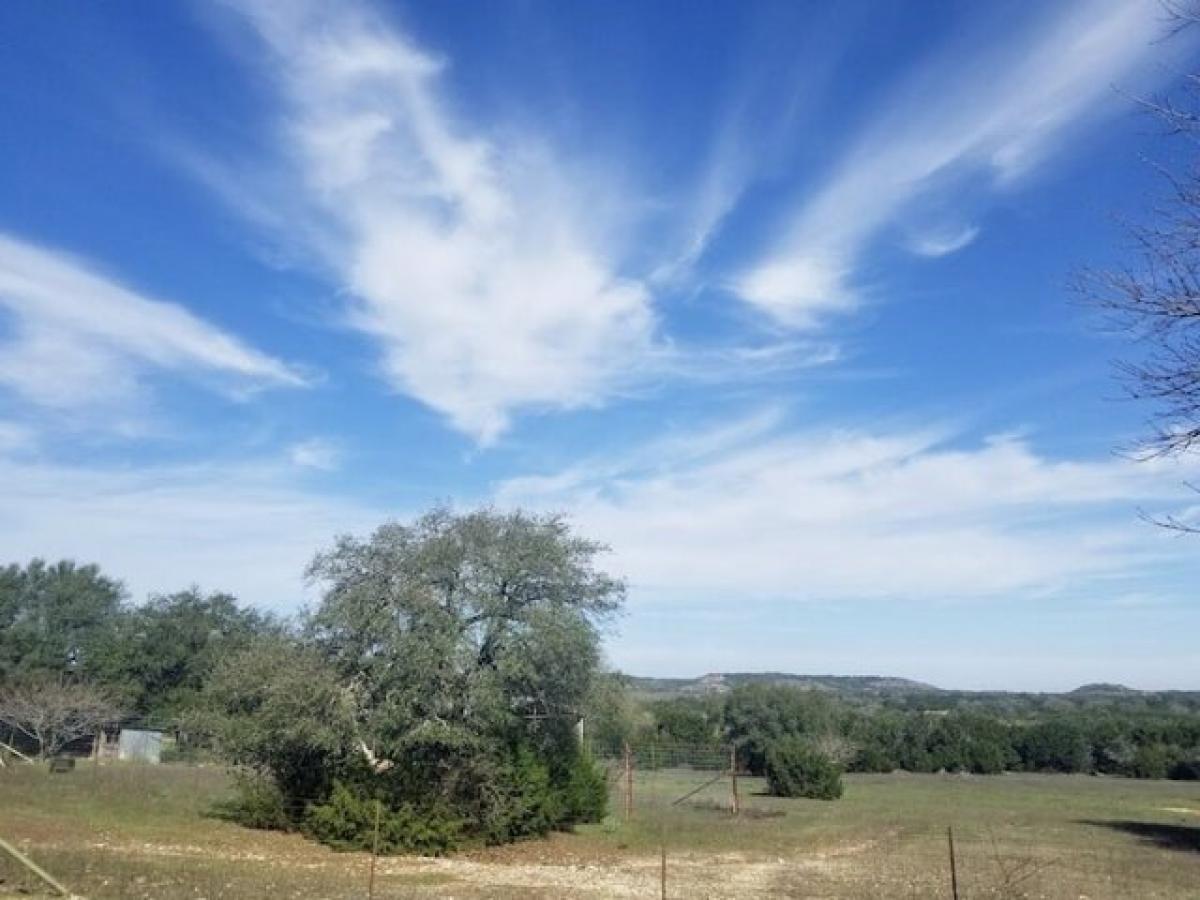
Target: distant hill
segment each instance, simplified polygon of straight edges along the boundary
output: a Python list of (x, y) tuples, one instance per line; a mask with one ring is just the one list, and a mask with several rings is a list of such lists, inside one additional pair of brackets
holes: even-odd
[(1091, 684), (1083, 685), (1069, 692), (1071, 696), (1113, 696), (1118, 695), (1123, 696), (1139, 694), (1143, 692), (1123, 685), (1107, 683), (1093, 683)]
[(712, 673), (694, 678), (659, 678), (631, 676), (628, 681), (634, 691), (646, 697), (659, 698), (723, 694), (741, 684), (763, 683), (829, 691), (850, 699), (869, 701), (874, 698), (901, 699), (908, 705), (926, 706), (1016, 702), (1023, 698), (1040, 703), (1066, 703), (1072, 706), (1115, 703), (1144, 703), (1154, 701), (1200, 705), (1200, 692), (1187, 690), (1143, 691), (1114, 683), (1090, 683), (1064, 693), (1047, 693), (1004, 691), (977, 691), (946, 689), (907, 678), (880, 676), (805, 675), (776, 672), (744, 673)]
[(759, 673), (712, 673), (696, 678), (668, 678), (630, 677), (631, 688), (641, 693), (659, 696), (692, 696), (724, 693), (741, 684), (762, 683), (826, 690), (847, 695), (874, 695), (894, 693), (939, 692), (939, 687), (904, 678), (880, 676), (816, 676), (774, 672)]

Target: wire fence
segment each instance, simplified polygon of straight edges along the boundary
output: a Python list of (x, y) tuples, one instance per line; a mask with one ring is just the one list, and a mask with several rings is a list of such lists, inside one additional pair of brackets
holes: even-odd
[[(1200, 897), (1200, 796), (1187, 808), (1158, 807), (1151, 812), (1185, 815), (1185, 825), (1108, 819), (1104, 796), (1123, 797), (1126, 787), (1152, 791), (1145, 783), (1064, 776), (1033, 776), (1004, 781), (1002, 776), (878, 774), (853, 777), (854, 793), (848, 801), (797, 801), (770, 795), (765, 777), (750, 773), (733, 746), (659, 743), (593, 749), (607, 772), (613, 816), (619, 817), (630, 847), (656, 850), (660, 865), (659, 896), (893, 898), (994, 898), (1000, 900)], [(1036, 791), (1042, 783), (1080, 790), (1078, 819), (1045, 812)], [(876, 808), (857, 799), (866, 792), (887, 784), (907, 789), (909, 809), (892, 799)], [(1004, 811), (1002, 794), (974, 795), (977, 789), (1008, 786), (1022, 801)], [(930, 787), (953, 798), (930, 806), (923, 795)], [(730, 881), (717, 887), (707, 883), (715, 871)], [(1186, 785), (1162, 783), (1164, 788), (1187, 796)]]
[(740, 770), (734, 747), (718, 745), (693, 745), (674, 743), (652, 743), (635, 746), (624, 744), (619, 748), (592, 748), (592, 756), (604, 766), (611, 793), (615, 798), (621, 815), (628, 820), (633, 818), (638, 807), (654, 809), (688, 803), (713, 807), (726, 804), (731, 815), (739, 815), (742, 807), (738, 779), (749, 774)]

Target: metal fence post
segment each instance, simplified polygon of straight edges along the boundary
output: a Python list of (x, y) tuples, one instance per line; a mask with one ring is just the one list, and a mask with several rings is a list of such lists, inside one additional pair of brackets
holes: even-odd
[(732, 812), (735, 817), (740, 815), (740, 802), (737, 777), (737, 767), (736, 748), (731, 748), (730, 755), (731, 800)]
[(952, 896), (955, 900), (959, 900), (959, 894), (955, 850), (952, 827), (947, 827), (947, 833), (951, 878)]
[(660, 894), (661, 900), (667, 900), (667, 859), (665, 838), (661, 845)]
[(376, 863), (378, 852), (381, 812), (382, 806), (381, 801), (377, 799), (375, 812), (373, 838), (370, 865), (368, 889), (368, 900), (373, 900), (374, 894)]
[(632, 751), (628, 742), (626, 742), (624, 748), (624, 765), (625, 795), (625, 817), (627, 821), (632, 819), (634, 806), (633, 766)]

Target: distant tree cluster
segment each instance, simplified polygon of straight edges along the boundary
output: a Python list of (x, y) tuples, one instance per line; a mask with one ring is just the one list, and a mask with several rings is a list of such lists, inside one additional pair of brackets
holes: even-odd
[(1189, 694), (1144, 697), (1133, 692), (1085, 692), (1078, 695), (986, 694), (920, 691), (853, 700), (826, 690), (762, 683), (744, 683), (725, 694), (652, 699), (630, 708), (611, 707), (621, 714), (594, 727), (613, 746), (625, 741), (641, 746), (735, 748), (740, 768), (767, 778), (771, 790), (782, 795), (830, 798), (840, 794), (840, 772), (959, 772), (985, 775), (1013, 771), (1101, 774), (1141, 778), (1200, 779), (1200, 696)]
[(102, 574), (98, 567), (65, 561), (51, 565), (36, 559), (27, 565), (12, 564), (0, 569), (0, 721), (13, 733), (33, 741), (36, 753), (49, 756), (109, 725), (131, 720), (167, 727), (180, 726), (189, 711), (197, 708), (205, 686), (220, 659), (264, 634), (281, 631), (282, 626), (269, 617), (241, 607), (226, 594), (204, 594), (194, 588), (167, 595), (156, 595), (142, 605), (128, 603), (122, 584)]
[(0, 569), (0, 686), (32, 681), (62, 681), (103, 684), (127, 715), (164, 724), (195, 702), (219, 659), (260, 635), (281, 630), (282, 626), (269, 616), (241, 607), (229, 594), (204, 594), (195, 588), (155, 597), (140, 605), (128, 603), (122, 584), (102, 574), (97, 566), (63, 561), (53, 565), (37, 559), (24, 566), (13, 564)]

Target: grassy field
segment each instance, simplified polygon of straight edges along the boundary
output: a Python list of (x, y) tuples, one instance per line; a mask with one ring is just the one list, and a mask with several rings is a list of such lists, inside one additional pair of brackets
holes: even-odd
[[(672, 769), (638, 776), (634, 819), (625, 823), (615, 796), (614, 817), (573, 834), (437, 859), (390, 858), (377, 862), (376, 898), (659, 897), (662, 847), (666, 848), (668, 896), (680, 898), (789, 897), (840, 898), (949, 897), (950, 889), (946, 828), (954, 829), (961, 895), (967, 898), (1200, 898), (1200, 784), (1062, 776), (850, 776), (841, 802), (787, 801), (762, 796), (754, 779), (741, 779), (745, 813), (736, 820), (728, 814), (729, 784), (718, 782), (677, 806), (671, 802), (707, 781), (711, 774)], [(366, 854), (335, 854), (298, 836), (249, 831), (205, 815), (228, 790), (228, 779), (218, 768), (86, 766), (66, 776), (27, 767), (0, 769), (0, 836), (16, 844), (76, 892), (90, 898), (178, 898), (218, 900), (367, 897), (370, 861)], [(15, 896), (33, 884), (7, 861), (0, 864), (0, 897)]]

